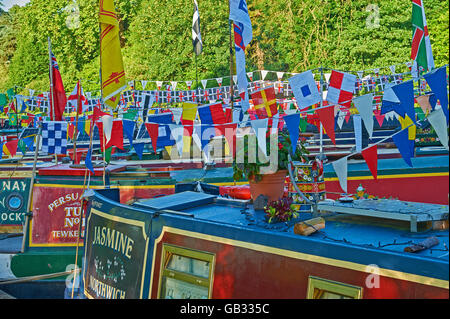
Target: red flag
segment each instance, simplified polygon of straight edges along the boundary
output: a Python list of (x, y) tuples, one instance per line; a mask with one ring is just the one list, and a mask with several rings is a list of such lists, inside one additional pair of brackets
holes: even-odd
[(145, 123), (146, 128), (151, 139), (153, 148), (155, 153), (156, 153), (157, 145), (157, 141), (159, 134), (159, 124), (157, 123)]
[(233, 158), (234, 158), (236, 150), (236, 135), (237, 123), (231, 123), (227, 124), (221, 125), (216, 126), (216, 129), (219, 130), (221, 135), (224, 136), (227, 142), (232, 153)]
[(96, 121), (102, 116), (106, 115), (110, 115), (111, 114), (101, 111), (99, 107), (94, 107), (93, 113), (92, 117), (94, 121)]
[[(117, 121), (113, 121), (113, 124), (111, 132), (111, 139), (107, 142), (105, 147), (107, 149), (112, 146), (115, 146), (122, 150), (124, 149), (123, 146), (123, 125), (122, 120), (115, 120)], [(100, 120), (99, 122), (95, 122), (99, 130), (99, 133), (101, 150), (103, 153), (104, 146), (104, 142), (103, 135), (104, 137), (103, 128), (103, 124)], [(105, 140), (106, 142), (106, 137)]]
[(318, 116), (319, 116), (320, 121), (322, 124), (325, 131), (325, 132), (332, 141), (335, 146), (336, 146), (335, 135), (335, 129), (334, 112), (334, 108), (332, 107), (327, 107), (319, 109), (315, 111)]
[(51, 54), (52, 70), (51, 68), (52, 76), (53, 81), (51, 89), (51, 93), (54, 97), (50, 96), (50, 116), (51, 120), (56, 121), (61, 121), (62, 117), (67, 101), (66, 95), (64, 87), (57, 62), (52, 52), (50, 52)]
[(4, 144), (4, 150), (6, 147), (6, 152), (4, 153), (9, 153), (10, 156), (11, 154), (11, 157), (14, 157), (16, 154), (17, 149), (19, 140), (17, 139), (13, 140), (12, 140)]
[(367, 164), (375, 180), (377, 179), (377, 146), (376, 144), (362, 151), (361, 153)]

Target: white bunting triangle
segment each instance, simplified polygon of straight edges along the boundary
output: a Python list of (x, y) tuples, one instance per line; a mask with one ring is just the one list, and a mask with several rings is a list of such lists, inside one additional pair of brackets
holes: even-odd
[(177, 82), (178, 81), (172, 81), (170, 82), (172, 87), (171, 88), (172, 91), (175, 91), (176, 90)]
[(357, 74), (360, 80), (361, 79), (363, 78), (364, 71), (357, 71)]
[(206, 89), (208, 79), (202, 79), (201, 82), (204, 90), (205, 89)]
[(269, 71), (263, 70), (261, 70), (261, 77), (263, 81), (264, 81)]
[(374, 94), (370, 93), (365, 95), (354, 98), (353, 102), (359, 113), (369, 134), (369, 137), (372, 138), (374, 121), (373, 116), (373, 95)]
[(266, 135), (268, 124), (268, 118), (263, 119), (255, 120), (251, 121), (251, 125), (256, 135), (259, 149), (262, 151), (265, 156), (267, 156), (266, 145)]
[(147, 80), (141, 80), (141, 84), (144, 91), (148, 82)]
[(356, 149), (354, 150), (358, 153), (361, 153), (362, 149), (362, 124), (361, 115), (359, 114), (354, 114), (353, 116), (353, 120), (355, 139), (355, 143)]
[(391, 65), (390, 67), (389, 65), (389, 68), (392, 74), (396, 74), (395, 73), (396, 66), (395, 65)]
[(173, 115), (174, 122), (177, 124), (179, 124), (180, 121), (182, 116), (183, 110), (181, 107), (179, 108), (170, 108), (171, 111)]
[(339, 180), (340, 185), (346, 194), (347, 192), (347, 157), (344, 157), (340, 159), (333, 162), (332, 163), (333, 168)]
[(439, 108), (432, 112), (427, 118), (429, 122), (433, 127), (441, 143), (447, 150), (448, 152), (449, 148), (448, 143), (448, 138), (447, 127), (446, 118), (442, 108)]
[(31, 89), (27, 89), (29, 90), (29, 95), (32, 96), (34, 95), (35, 90)]
[(162, 86), (163, 82), (164, 81), (156, 81), (156, 83), (158, 90), (160, 90)]
[(345, 120), (346, 114), (346, 113), (340, 110), (338, 111), (337, 124), (340, 130), (341, 128), (342, 130), (342, 126)]
[(277, 77), (278, 81), (281, 81), (284, 75), (284, 72), (276, 72)]
[(111, 137), (113, 122), (113, 116), (109, 115), (103, 115), (101, 118), (101, 120), (103, 124), (103, 130), (106, 141), (105, 145), (110, 141)]
[(177, 150), (180, 156), (182, 156), (183, 152), (183, 141), (184, 129), (183, 125), (168, 124), (171, 132), (172, 137), (174, 140), (176, 144)]
[(216, 80), (220, 88), (221, 84), (222, 86), (223, 78), (217, 78), (214, 80)]

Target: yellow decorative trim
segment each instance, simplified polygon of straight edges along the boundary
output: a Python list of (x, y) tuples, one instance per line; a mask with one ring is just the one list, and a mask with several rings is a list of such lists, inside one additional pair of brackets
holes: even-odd
[(306, 299), (314, 299), (314, 291), (317, 287), (317, 289), (322, 290), (336, 294), (346, 297), (356, 299), (362, 299), (363, 293), (363, 287), (355, 286), (344, 283), (329, 280), (313, 276), (309, 276), (308, 279), (307, 295)]
[[(157, 244), (161, 241), (165, 233), (165, 232), (192, 237), (234, 246), (269, 253), (286, 257), (308, 261), (353, 270), (371, 274), (373, 269), (367, 265), (346, 261), (297, 252), (293, 251), (236, 240), (210, 235), (195, 232), (164, 226), (163, 227), (161, 234), (155, 241), (154, 246), (153, 257), (155, 257)], [(396, 279), (404, 280), (417, 283), (436, 287), (440, 288), (449, 289), (449, 281), (402, 272), (394, 270), (379, 268), (379, 275)], [(150, 291), (151, 291), (153, 283), (153, 276), (150, 285)]]
[[(404, 178), (425, 177), (449, 176), (448, 172), (443, 172), (439, 173), (426, 173), (408, 174), (404, 174), (382, 175), (378, 175), (377, 178), (380, 179)], [(359, 176), (347, 177), (347, 180), (374, 180), (373, 176), (369, 175), (371, 176)], [(325, 178), (325, 181), (338, 181), (338, 177), (333, 177), (331, 178)]]

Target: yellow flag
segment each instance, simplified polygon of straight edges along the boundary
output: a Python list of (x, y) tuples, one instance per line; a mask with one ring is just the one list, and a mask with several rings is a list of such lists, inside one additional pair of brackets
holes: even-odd
[(408, 127), (408, 139), (411, 140), (415, 140), (416, 134), (416, 126), (408, 115), (405, 114), (405, 118), (399, 116), (399, 121), (401, 125), (401, 128), (402, 130)]
[(119, 37), (119, 22), (116, 14), (113, 0), (100, 0), (100, 10), (99, 14), (100, 30), (100, 43), (101, 65), (102, 86), (104, 103), (113, 108), (115, 108), (119, 101), (118, 94), (126, 88), (125, 77)]
[(195, 120), (197, 112), (197, 105), (194, 103), (184, 102), (182, 106), (183, 108), (182, 116), (182, 120), (193, 121)]

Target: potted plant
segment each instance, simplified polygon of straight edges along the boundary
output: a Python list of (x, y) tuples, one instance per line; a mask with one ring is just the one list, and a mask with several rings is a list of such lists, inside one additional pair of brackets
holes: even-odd
[(298, 214), (295, 209), (295, 206), (291, 203), (293, 203), (293, 199), (289, 197), (284, 197), (276, 201), (272, 201), (267, 204), (264, 208), (265, 217), (268, 223), (277, 222), (286, 222), (293, 218), (297, 218)]
[[(308, 153), (302, 140), (298, 145), (295, 154), (292, 154), (292, 150), (291, 141), (287, 130), (282, 130), (277, 134), (269, 135), (269, 129), (266, 135), (266, 150), (270, 161), (261, 160), (257, 155), (255, 161), (249, 161), (249, 150), (248, 135), (244, 136), (243, 148), (237, 150), (237, 158), (242, 158), (244, 162), (233, 161), (233, 177), (236, 182), (247, 178), (249, 182), (252, 199), (255, 200), (259, 195), (263, 195), (267, 196), (269, 201), (273, 201), (277, 200), (283, 196), (285, 179), (288, 173), (289, 153), (293, 161), (307, 160), (306, 155)], [(241, 153), (239, 157), (239, 152), (243, 152), (243, 157)], [(275, 160), (276, 166), (272, 161)]]

